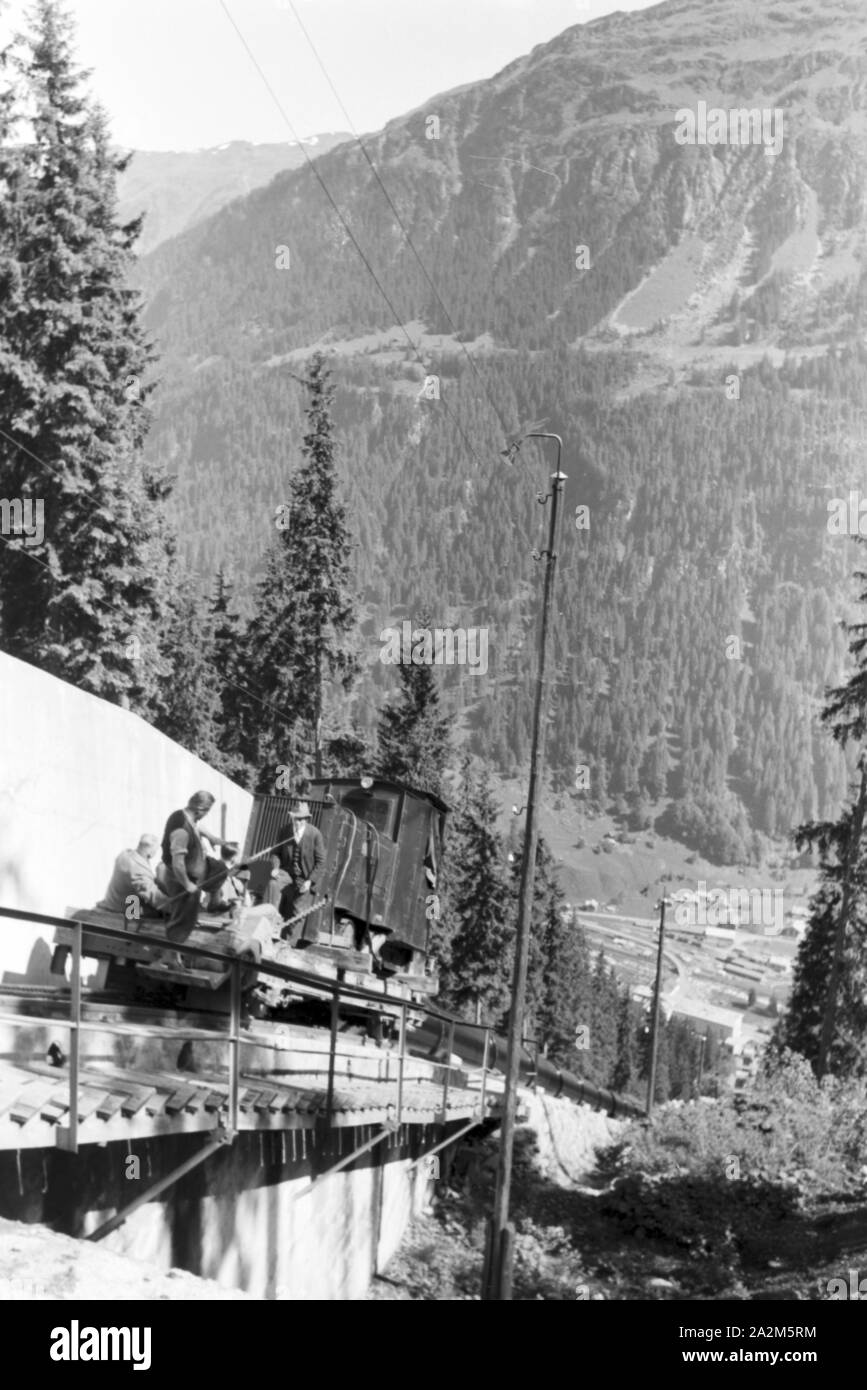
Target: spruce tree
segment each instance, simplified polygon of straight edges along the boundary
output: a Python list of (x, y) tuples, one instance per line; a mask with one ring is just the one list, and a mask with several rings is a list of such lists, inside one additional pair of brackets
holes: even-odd
[(502, 839), (496, 828), (497, 808), (486, 773), (467, 786), (465, 801), (450, 834), (448, 911), (451, 936), (451, 958), (445, 988), (450, 1001), (469, 1018), (479, 1017), (482, 1022), (498, 1023), (508, 1003), (513, 929), (511, 893), (507, 877)]
[[(525, 1031), (550, 1058), (561, 1066), (574, 1065), (576, 1047), (582, 1049), (591, 1032), (590, 956), (583, 930), (577, 922), (569, 923), (564, 913), (564, 896), (556, 877), (554, 860), (544, 837), (538, 837), (532, 914)], [(520, 881), (521, 847), (512, 864), (511, 885), (516, 916)]]
[[(820, 1076), (829, 1070), (838, 1075), (864, 1075), (867, 1070), (867, 1004), (867, 860), (863, 835), (867, 810), (867, 773), (863, 770), (867, 735), (867, 622), (847, 624), (853, 669), (846, 682), (828, 692), (820, 720), (843, 749), (853, 743), (861, 749), (859, 790), (836, 821), (809, 822), (799, 827), (793, 836), (798, 850), (811, 849), (819, 855), (820, 884), (810, 903), (810, 918), (797, 954), (788, 1009), (776, 1026), (773, 1039), (776, 1050), (787, 1047), (806, 1057)], [(864, 586), (867, 574), (858, 571), (856, 577)], [(860, 602), (867, 602), (867, 590), (862, 588)]]
[(214, 590), (210, 599), (208, 628), (204, 635), (205, 644), (210, 647), (209, 658), (213, 685), (219, 692), (215, 717), (218, 754), (215, 765), (228, 775), (246, 784), (252, 780), (254, 770), (247, 766), (240, 751), (233, 713), (235, 692), (245, 687), (246, 675), (241, 657), (243, 623), (233, 604), (233, 585), (222, 564), (216, 575)]
[(214, 663), (214, 640), (206, 601), (195, 581), (178, 570), (173, 577), (172, 594), (168, 618), (164, 626), (163, 655), (168, 668), (155, 701), (153, 721), (157, 728), (194, 754), (212, 765), (227, 770), (219, 748), (221, 725), (221, 682)]
[(232, 716), (238, 724), (240, 752), (256, 770), (259, 787), (272, 786), (277, 765), (307, 763), (307, 771), (316, 771), (322, 728), (325, 682), (348, 691), (360, 666), (351, 638), (356, 616), (351, 595), (350, 539), (345, 508), (339, 498), (333, 416), (334, 389), (324, 356), (318, 352), (311, 360), (306, 383), (308, 387), (307, 430), (302, 443), (302, 463), (289, 479), (287, 501), (276, 508), (276, 536), (266, 556), (265, 572), (256, 592), (255, 615), (246, 630), (243, 642), (244, 683), (269, 703), (270, 709), (236, 690), (231, 698)]
[(161, 474), (142, 465), (141, 450), (147, 425), (145, 374), (151, 359), (141, 328), (139, 300), (126, 283), (139, 223), (117, 225), (115, 179), (127, 162), (111, 156), (104, 117), (83, 93), (71, 54), (71, 24), (53, 0), (36, 0), (32, 35), (16, 44), (14, 63), (24, 98), (25, 122), (6, 94), (0, 107), (3, 147), (0, 163), (0, 478), (0, 493), (44, 508), (44, 538), (40, 545), (6, 540), (0, 547), (0, 639), (5, 650), (103, 697), (146, 713), (164, 668), (159, 649), (166, 598), (168, 536), (163, 508), (166, 486)]
[(628, 988), (624, 988), (621, 994), (617, 1020), (617, 1049), (616, 1060), (612, 1077), (612, 1089), (621, 1094), (628, 1094), (636, 1081), (637, 1064), (635, 1042), (635, 1014)]
[[(441, 795), (443, 774), (450, 756), (450, 720), (441, 712), (439, 689), (432, 665), (421, 659), (414, 647), (409, 662), (401, 662), (397, 669), (402, 688), (400, 701), (382, 710), (378, 726), (378, 757), (377, 770), (380, 776), (406, 782), (421, 790)], [(423, 614), (415, 631), (431, 628), (430, 614)]]

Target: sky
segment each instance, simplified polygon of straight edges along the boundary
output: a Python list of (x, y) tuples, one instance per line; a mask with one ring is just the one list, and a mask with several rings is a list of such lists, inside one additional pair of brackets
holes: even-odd
[[(238, 140), (277, 142), (327, 131), (371, 131), (445, 90), (491, 76), (510, 62), (569, 27), (611, 12), (646, 8), (646, 0), (422, 0), (66, 0), (78, 30), (78, 63), (92, 70), (91, 89), (108, 112), (114, 139), (120, 146), (152, 150), (192, 150)], [(28, 7), (24, 0), (1, 1), (0, 35), (17, 26)], [(318, 64), (304, 30), (323, 65)]]

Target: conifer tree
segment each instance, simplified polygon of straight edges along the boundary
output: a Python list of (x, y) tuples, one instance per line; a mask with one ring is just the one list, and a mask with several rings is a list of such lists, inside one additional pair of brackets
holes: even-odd
[[(865, 815), (867, 811), (867, 773), (864, 769), (864, 748), (867, 737), (867, 622), (847, 624), (853, 669), (846, 682), (828, 692), (820, 720), (843, 749), (853, 743), (861, 748), (860, 789), (836, 821), (809, 822), (799, 827), (794, 836), (797, 849), (812, 848), (819, 856), (820, 884), (812, 900), (809, 922), (798, 951), (788, 1009), (774, 1031), (775, 1048), (787, 1047), (804, 1055), (820, 1075), (830, 1071), (838, 1075), (863, 1075), (867, 1070), (867, 1004), (867, 856), (864, 845)], [(864, 585), (867, 574), (859, 571), (855, 577)], [(862, 590), (860, 601), (867, 602), (867, 590)]]
[(621, 994), (617, 1022), (617, 1052), (615, 1065), (612, 1077), (612, 1089), (621, 1094), (627, 1094), (632, 1089), (636, 1079), (637, 1063), (635, 1048), (635, 1015), (628, 988), (624, 988)]
[(257, 589), (254, 617), (246, 629), (242, 648), (247, 685), (269, 704), (270, 709), (236, 691), (232, 698), (232, 714), (239, 727), (239, 748), (248, 763), (257, 770), (258, 786), (272, 785), (277, 765), (307, 761), (309, 771), (316, 771), (326, 680), (348, 691), (360, 667), (351, 637), (355, 616), (351, 594), (350, 541), (345, 508), (339, 498), (333, 416), (334, 386), (323, 354), (314, 354), (308, 370), (307, 432), (303, 437), (301, 466), (289, 477), (288, 501), (276, 507), (276, 536), (267, 554), (264, 575)]
[(502, 840), (496, 828), (497, 810), (487, 773), (468, 784), (464, 803), (450, 834), (448, 911), (451, 934), (451, 957), (446, 984), (448, 996), (456, 1007), (473, 1019), (478, 1015), (482, 1022), (498, 1023), (508, 1002), (513, 929), (512, 904)]
[(209, 623), (203, 637), (208, 650), (211, 680), (218, 693), (215, 715), (218, 754), (215, 765), (229, 776), (246, 783), (252, 779), (253, 770), (246, 765), (239, 749), (237, 733), (233, 718), (233, 702), (237, 691), (245, 687), (246, 675), (240, 656), (244, 625), (233, 605), (233, 585), (224, 566), (220, 565), (209, 607)]
[(225, 566), (221, 565), (218, 570), (213, 594), (210, 603), (210, 613), (213, 636), (213, 656), (218, 669), (233, 670), (235, 665), (242, 627), (239, 616), (233, 607), (233, 585), (226, 573)]
[[(443, 775), (450, 755), (450, 720), (441, 712), (439, 689), (432, 665), (425, 661), (415, 647), (410, 654), (413, 660), (401, 662), (397, 668), (401, 685), (400, 700), (382, 710), (378, 726), (378, 771), (381, 776), (407, 782), (421, 790), (441, 795)], [(430, 614), (422, 614), (417, 630), (431, 628)]]
[(562, 915), (562, 903), (549, 896), (542, 940), (544, 967), (542, 996), (537, 1008), (538, 1034), (552, 1060), (563, 1066), (574, 1066), (575, 1050), (583, 1045), (584, 1035), (581, 1031), (590, 1021), (590, 956), (583, 930), (577, 922), (569, 924)]
[(43, 508), (44, 537), (39, 545), (7, 540), (0, 546), (0, 640), (7, 651), (101, 696), (146, 713), (165, 667), (159, 651), (166, 596), (168, 536), (163, 508), (166, 484), (160, 472), (143, 466), (140, 453), (147, 425), (145, 374), (151, 358), (142, 332), (138, 297), (126, 283), (139, 223), (117, 225), (115, 181), (126, 162), (111, 155), (104, 117), (81, 91), (82, 78), (71, 56), (71, 24), (54, 0), (36, 0), (32, 34), (14, 47), (14, 65), (24, 97), (24, 112), (17, 111), (7, 91), (2, 100), (0, 180), (0, 493)]
[(172, 592), (168, 619), (164, 626), (163, 655), (168, 668), (155, 700), (152, 721), (162, 732), (211, 765), (229, 771), (220, 749), (221, 717), (221, 680), (214, 663), (214, 641), (207, 604), (196, 583), (178, 569), (173, 577)]

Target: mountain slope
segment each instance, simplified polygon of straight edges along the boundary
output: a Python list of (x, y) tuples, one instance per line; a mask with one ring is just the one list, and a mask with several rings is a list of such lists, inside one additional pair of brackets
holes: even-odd
[[(301, 166), (305, 161), (304, 149), (293, 141), (276, 144), (257, 144), (235, 140), (224, 146), (189, 152), (155, 151), (132, 151), (133, 159), (118, 181), (120, 219), (127, 222), (145, 212), (145, 221), (138, 245), (139, 254), (145, 255), (162, 242), (207, 219), (229, 202), (267, 183), (279, 172)], [(321, 154), (350, 137), (342, 134), (312, 136), (305, 142), (309, 157)]]
[[(589, 798), (628, 810), (638, 825), (665, 807), (664, 829), (722, 861), (759, 853), (754, 831), (781, 834), (796, 820), (834, 808), (846, 786), (845, 764), (814, 727), (817, 698), (840, 671), (846, 645), (836, 628), (854, 558), (849, 540), (828, 533), (826, 497), (858, 485), (866, 393), (864, 242), (867, 229), (867, 14), (859, 0), (719, 8), (712, 0), (677, 1), (573, 28), (485, 82), (440, 95), (364, 142), (381, 184), (355, 141), (239, 200), (140, 262), (150, 325), (163, 356), (151, 448), (178, 474), (177, 512), (188, 553), (204, 575), (228, 557), (249, 590), (301, 432), (302, 391), (293, 378), (312, 344), (332, 345), (346, 491), (359, 542), (356, 559), (367, 670), (356, 711), (369, 729), (389, 677), (379, 660), (382, 628), (427, 600), (438, 623), (482, 626), (489, 641), (488, 669), (443, 672), (459, 737), (508, 775), (527, 757), (538, 571), (529, 551), (541, 546), (545, 516), (533, 499), (544, 468), (536, 445), (510, 470), (499, 455), (505, 436), (534, 420), (563, 435), (567, 489), (549, 753), (557, 787), (572, 790), (578, 764), (590, 768)], [(783, 143), (773, 156), (760, 144), (680, 144), (678, 110), (700, 105), (781, 110)], [(589, 507), (589, 530), (571, 525), (578, 504)]]
[[(804, 325), (807, 306), (833, 303), (835, 286), (857, 275), (864, 235), (867, 14), (856, 0), (772, 6), (758, 14), (744, 0), (722, 10), (711, 0), (676, 0), (655, 9), (571, 29), (488, 81), (439, 97), (365, 141), (370, 154), (449, 314), (433, 293), (358, 145), (350, 141), (315, 166), (403, 321), (420, 317), (433, 330), (490, 335), (502, 345), (539, 347), (568, 344), (595, 331), (627, 332), (645, 327), (650, 316), (678, 315), (680, 340), (694, 341), (739, 289), (742, 308), (775, 271), (790, 281), (775, 327)], [(144, 283), (155, 298), (153, 323), (168, 344), (203, 353), (230, 350), (259, 358), (329, 335), (389, 327), (396, 319), (363, 266), (313, 170), (288, 173), (175, 248), (164, 247), (144, 269)], [(724, 107), (765, 106), (783, 111), (783, 149), (770, 158), (761, 146), (678, 145), (676, 111), (703, 102)], [(292, 251), (291, 273), (274, 274), (274, 248), (282, 243)], [(576, 270), (576, 246), (588, 247), (590, 270)], [(426, 139), (430, 115), (439, 120), (439, 139)], [(666, 264), (678, 253), (666, 288)], [(623, 303), (646, 280), (640, 298)]]

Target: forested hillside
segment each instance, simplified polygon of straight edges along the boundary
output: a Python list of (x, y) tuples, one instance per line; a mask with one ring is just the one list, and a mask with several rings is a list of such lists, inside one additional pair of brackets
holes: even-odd
[[(534, 500), (555, 460), (530, 443), (512, 464), (499, 453), (509, 437), (533, 421), (563, 436), (566, 483), (549, 756), (555, 784), (593, 800), (630, 813), (640, 825), (663, 811), (663, 828), (726, 863), (758, 851), (754, 831), (774, 835), (837, 806), (846, 786), (844, 760), (815, 730), (817, 699), (841, 671), (853, 542), (828, 530), (828, 501), (857, 487), (867, 378), (864, 332), (865, 83), (867, 18), (855, 0), (763, 10), (691, 0), (573, 28), (488, 81), (444, 95), (365, 142), (346, 144), (231, 206), (143, 260), (138, 271), (161, 361), (150, 455), (178, 479), (173, 503), (190, 559), (206, 581), (227, 561), (247, 599), (299, 452), (305, 360), (315, 344), (332, 350), (341, 464), (352, 526), (367, 668), (354, 699), (358, 727), (369, 732), (393, 676), (379, 661), (383, 628), (427, 606), (436, 623), (487, 630), (488, 669), (448, 668), (445, 691), (465, 744), (505, 774), (517, 770), (527, 755), (537, 566), (546, 514)], [(782, 112), (785, 136), (776, 156), (757, 145), (683, 146), (674, 139), (675, 109), (701, 100), (770, 105)]]
[(227, 203), (267, 183), (279, 171), (301, 167), (307, 158), (312, 158), (349, 138), (341, 133), (310, 137), (303, 146), (291, 139), (280, 144), (254, 144), (248, 141), (234, 141), (222, 146), (194, 151), (135, 150), (118, 180), (118, 217), (124, 222), (146, 214), (136, 247), (143, 256), (158, 245), (213, 215)]

